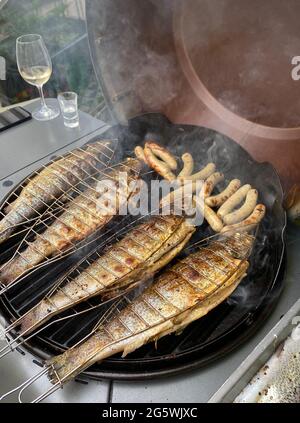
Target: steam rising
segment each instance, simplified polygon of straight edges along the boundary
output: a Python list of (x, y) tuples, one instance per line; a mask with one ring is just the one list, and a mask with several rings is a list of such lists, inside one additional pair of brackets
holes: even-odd
[(108, 96), (111, 100), (113, 108), (118, 120), (125, 121), (130, 117), (146, 111), (159, 111), (175, 97), (178, 92), (178, 66), (173, 44), (172, 19), (172, 1), (168, 0), (159, 1), (121, 0), (104, 0), (100, 2), (95, 0), (89, 2), (88, 16), (90, 20), (89, 25), (94, 27), (98, 64), (100, 68), (100, 73), (105, 83)]
[(290, 127), (299, 126), (300, 99), (296, 83), (291, 77), (292, 66), (291, 62), (293, 57), (299, 55), (299, 32), (298, 17), (300, 12), (299, 3), (295, 0), (282, 1), (278, 0), (265, 1), (255, 0), (245, 0), (241, 3), (234, 0), (188, 0), (183, 3), (184, 40), (194, 67), (199, 77), (211, 93), (228, 109), (252, 121), (270, 126)]

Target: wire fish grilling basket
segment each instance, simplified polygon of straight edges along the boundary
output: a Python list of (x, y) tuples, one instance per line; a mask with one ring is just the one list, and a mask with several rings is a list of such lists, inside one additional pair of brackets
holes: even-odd
[[(179, 157), (187, 150), (192, 153), (196, 164), (200, 167), (211, 161), (230, 178), (236, 177), (255, 186), (260, 192), (261, 200), (267, 207), (267, 214), (258, 231), (255, 245), (250, 258), (250, 266), (247, 276), (229, 298), (204, 317), (188, 326), (181, 335), (164, 338), (159, 341), (157, 350), (153, 344), (146, 345), (124, 358), (117, 355), (91, 367), (82, 374), (91, 378), (140, 379), (178, 373), (194, 367), (201, 366), (226, 353), (250, 336), (270, 311), (281, 291), (284, 259), (284, 242), (285, 214), (282, 207), (282, 190), (277, 174), (268, 163), (258, 164), (243, 149), (230, 139), (210, 129), (191, 126), (173, 125), (161, 115), (150, 114), (132, 119), (127, 127), (115, 126), (105, 134), (105, 138), (118, 138), (122, 151), (122, 159), (131, 156), (136, 145), (142, 145), (146, 139), (153, 139), (158, 141)], [(3, 319), (9, 325), (25, 313), (47, 294), (69, 270), (69, 275), (93, 256), (93, 252), (98, 251), (130, 226), (136, 220), (123, 217), (107, 227), (100, 239), (94, 239), (82, 249), (80, 254), (70, 254), (62, 261), (54, 261), (48, 266), (26, 276), (22, 283), (16, 285), (0, 296)], [(92, 298), (85, 304), (79, 304), (70, 310), (55, 317), (45, 328), (26, 339), (25, 347), (42, 361), (73, 346), (90, 334), (99, 320), (99, 311), (105, 315), (106, 307), (111, 306), (111, 302), (101, 303), (96, 298)], [(194, 250), (197, 242), (211, 237), (212, 233), (208, 226), (203, 225), (192, 240), (192, 244), (178, 258), (183, 258), (186, 253)], [(115, 298), (114, 302), (123, 301), (132, 295), (130, 290), (129, 294)], [(7, 334), (11, 342), (18, 335), (13, 329)], [(4, 262), (7, 252), (0, 246), (0, 260)], [(56, 210), (52, 206), (51, 212)]]

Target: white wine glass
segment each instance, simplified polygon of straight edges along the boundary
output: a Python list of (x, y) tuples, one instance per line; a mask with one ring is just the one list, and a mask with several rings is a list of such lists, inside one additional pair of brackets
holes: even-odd
[(23, 35), (17, 38), (16, 43), (16, 54), (18, 69), (23, 79), (30, 84), (35, 86), (38, 88), (41, 100), (41, 107), (33, 112), (32, 116), (37, 120), (45, 121), (53, 119), (59, 115), (60, 113), (59, 109), (52, 106), (48, 106), (45, 101), (43, 91), (43, 86), (49, 79), (52, 73), (52, 64), (51, 59), (42, 37), (37, 34), (26, 34), (28, 35)]

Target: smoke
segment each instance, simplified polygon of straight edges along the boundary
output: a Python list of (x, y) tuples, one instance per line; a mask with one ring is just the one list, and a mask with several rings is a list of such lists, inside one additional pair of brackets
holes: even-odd
[(131, 117), (145, 112), (164, 111), (168, 105), (186, 93), (182, 90), (184, 78), (175, 47), (174, 16), (179, 13), (182, 24), (182, 33), (178, 30), (178, 36), (182, 36), (186, 49), (196, 73), (215, 98), (231, 111), (251, 121), (271, 126), (287, 127), (300, 125), (300, 101), (295, 84), (291, 77), (291, 58), (299, 53), (299, 26), (297, 20), (299, 9), (299, 2), (292, 0), (285, 2), (274, 0), (271, 8), (268, 2), (254, 1), (243, 1), (243, 6), (234, 0), (187, 0), (178, 3), (171, 0), (105, 0), (100, 2), (96, 0), (89, 2), (88, 15), (88, 25), (93, 28), (93, 35), (96, 40), (96, 65), (99, 69), (108, 97), (118, 119), (124, 122)]
[(182, 17), (184, 38), (185, 44), (195, 70), (204, 84), (215, 98), (231, 111), (251, 121), (270, 126), (288, 127), (299, 126), (300, 100), (295, 82), (291, 77), (291, 59), (299, 54), (299, 26), (297, 22), (297, 17), (300, 12), (300, 5), (296, 0), (264, 2), (257, 0), (245, 0), (241, 3), (234, 0), (186, 0), (183, 4), (183, 13)]
[(158, 1), (146, 0), (129, 0), (125, 2), (121, 0), (106, 0), (99, 2), (95, 0), (90, 2), (87, 15), (88, 23), (95, 33), (97, 56), (96, 66), (100, 66), (100, 72), (106, 88), (107, 95), (118, 118), (123, 121), (135, 115), (145, 112), (162, 110), (178, 93), (178, 68), (174, 45), (172, 25), (172, 10), (174, 3), (169, 0)]

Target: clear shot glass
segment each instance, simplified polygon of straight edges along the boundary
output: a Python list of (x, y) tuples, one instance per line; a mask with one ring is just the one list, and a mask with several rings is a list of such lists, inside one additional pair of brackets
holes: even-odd
[(60, 106), (64, 121), (64, 125), (67, 127), (72, 128), (79, 126), (78, 103), (78, 97), (76, 93), (74, 92), (63, 92), (58, 95), (58, 101)]

